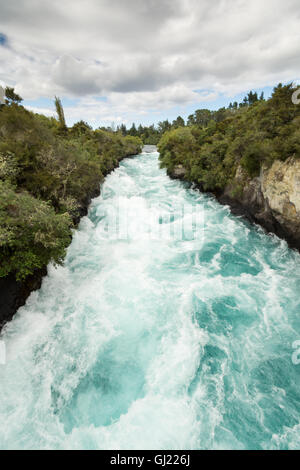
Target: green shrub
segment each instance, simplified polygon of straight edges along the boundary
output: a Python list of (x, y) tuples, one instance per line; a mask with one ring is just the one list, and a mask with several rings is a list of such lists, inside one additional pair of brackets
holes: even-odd
[(16, 188), (6, 182), (0, 182), (0, 277), (5, 276), (12, 272), (16, 273), (16, 280), (24, 279), (36, 269), (47, 265), (50, 260), (56, 263), (61, 263), (64, 257), (66, 248), (70, 241), (70, 228), (72, 224), (71, 218), (67, 213), (63, 214), (56, 214), (54, 210), (48, 203), (38, 200), (26, 192), (16, 192)]
[(162, 136), (158, 146), (160, 153), (161, 166), (172, 171), (176, 165), (182, 164), (188, 172), (186, 178), (207, 190), (216, 191), (221, 190), (234, 179), (238, 165), (242, 165), (251, 177), (257, 176), (262, 165), (271, 165), (276, 159), (285, 160), (290, 157), (300, 158), (300, 106), (293, 105), (291, 97), (294, 90), (292, 84), (284, 86), (280, 85), (274, 89), (272, 97), (266, 101), (262, 99), (258, 100), (256, 94), (249, 94), (250, 99), (239, 107), (232, 105), (227, 111), (222, 108), (219, 112), (210, 112), (215, 118), (210, 120), (208, 110), (198, 110), (194, 115), (190, 116), (188, 128), (182, 128), (169, 131)]
[[(8, 104), (1, 107), (0, 112), (0, 278), (13, 272), (18, 280), (23, 279), (51, 261), (58, 263), (62, 262), (67, 247), (71, 239), (72, 220), (78, 220), (79, 210), (95, 192), (106, 174), (118, 165), (119, 160), (126, 156), (141, 153), (142, 141), (137, 137), (124, 137), (120, 134), (106, 131), (94, 130), (86, 123), (81, 121), (69, 129), (64, 126), (62, 113), (60, 123), (54, 119), (30, 112), (11, 99)], [(57, 101), (62, 111), (61, 103)]]

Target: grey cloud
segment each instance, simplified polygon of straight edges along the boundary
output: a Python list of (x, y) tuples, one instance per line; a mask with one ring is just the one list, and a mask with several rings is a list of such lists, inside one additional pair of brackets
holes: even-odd
[(163, 69), (160, 58), (156, 56), (149, 55), (148, 57), (137, 58), (129, 61), (122, 66), (118, 66), (115, 70), (113, 79), (110, 87), (112, 91), (128, 93), (129, 92), (154, 91), (174, 82), (174, 80), (167, 71)]
[(87, 67), (86, 64), (70, 56), (64, 55), (57, 62), (53, 71), (53, 80), (66, 91), (74, 95), (83, 96), (89, 94), (94, 94), (101, 93), (101, 88), (98, 84), (98, 80), (97, 67)]
[(122, 64), (103, 64), (100, 62), (91, 64), (77, 59), (69, 55), (63, 55), (56, 63), (53, 70), (53, 81), (65, 90), (79, 96), (86, 95), (92, 95), (113, 92), (119, 92), (124, 93), (150, 91), (154, 91), (172, 82), (167, 73), (160, 71), (155, 58), (138, 58), (135, 60), (129, 60)]
[(281, 80), (299, 78), (300, 68), (298, 64), (300, 37), (299, 21), (300, 9), (298, 0), (251, 0), (201, 0), (88, 0), (84, 2), (53, 0), (27, 0), (21, 3), (16, 0), (0, 0), (0, 32), (10, 39), (11, 51), (0, 47), (0, 56), (3, 72), (0, 78), (8, 77), (29, 97), (47, 96), (60, 93), (70, 96), (124, 95), (128, 107), (137, 106), (138, 100), (146, 99), (150, 106), (160, 105), (163, 96), (170, 89), (169, 98), (164, 103), (184, 103), (197, 98), (191, 93), (193, 89), (207, 89), (231, 93), (243, 91), (248, 87), (261, 86)]

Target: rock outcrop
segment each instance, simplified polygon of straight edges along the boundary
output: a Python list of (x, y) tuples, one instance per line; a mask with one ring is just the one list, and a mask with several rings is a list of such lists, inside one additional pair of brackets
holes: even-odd
[[(286, 240), (291, 247), (300, 250), (300, 159), (291, 158), (284, 162), (276, 160), (270, 168), (264, 167), (262, 168), (259, 176), (255, 178), (250, 178), (246, 171), (239, 165), (235, 177), (232, 183), (227, 185), (224, 191), (215, 195), (221, 204), (226, 204), (230, 206), (233, 213), (237, 215), (243, 215), (252, 222), (259, 224), (269, 232), (273, 232), (281, 238)], [(172, 171), (168, 171), (169, 176), (176, 179), (185, 179), (186, 171), (181, 165), (175, 167)]]
[(182, 166), (184, 165), (176, 165), (172, 170), (168, 170), (167, 172), (170, 177), (174, 179), (185, 179), (186, 173), (186, 169)]
[(275, 161), (270, 168), (263, 167), (259, 177), (251, 179), (241, 167), (238, 168), (234, 182), (226, 187), (224, 193), (218, 198), (220, 202), (229, 204), (232, 208), (233, 212), (243, 214), (253, 221), (263, 226), (266, 230), (274, 233), (280, 237), (287, 240), (290, 246), (300, 250), (300, 160), (292, 158), (284, 162)]
[(299, 242), (300, 240), (300, 160), (291, 159), (289, 161), (283, 162), (276, 161), (273, 165), (270, 170), (263, 171), (262, 190), (265, 200), (268, 201), (270, 208), (275, 218), (281, 225), (286, 227), (293, 237)]

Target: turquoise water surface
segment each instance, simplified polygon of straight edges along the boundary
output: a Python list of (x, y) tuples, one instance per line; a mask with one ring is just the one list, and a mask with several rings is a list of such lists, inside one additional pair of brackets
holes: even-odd
[(83, 218), (68, 250), (65, 266), (56, 268), (50, 265), (41, 290), (34, 292), (1, 334), (7, 350), (7, 364), (0, 366), (0, 448), (71, 449), (300, 449), (300, 366), (292, 363), (293, 342), (300, 340), (300, 256), (281, 241), (231, 215), (228, 208), (220, 205), (212, 198), (187, 187), (184, 183), (170, 180), (159, 166), (157, 152), (124, 160), (119, 168), (107, 177), (100, 196), (92, 202), (88, 216)]

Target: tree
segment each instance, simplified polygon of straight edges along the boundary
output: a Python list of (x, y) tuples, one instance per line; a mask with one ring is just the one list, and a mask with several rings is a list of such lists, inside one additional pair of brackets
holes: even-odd
[(210, 110), (206, 109), (198, 109), (200, 110), (196, 110), (194, 114), (194, 118), (195, 124), (202, 127), (206, 127), (211, 119), (212, 119), (212, 113)]
[(59, 123), (60, 125), (61, 130), (66, 130), (67, 128), (65, 120), (64, 112), (62, 104), (60, 98), (55, 96), (55, 105)]
[(63, 112), (60, 101), (57, 99), (57, 109), (61, 117), (60, 122), (56, 119), (36, 114), (13, 102), (9, 105), (4, 105), (0, 112), (0, 278), (10, 274), (19, 280), (24, 279), (35, 271), (47, 265), (49, 261), (61, 262), (65, 254), (65, 249), (71, 240), (73, 220), (77, 225), (82, 208), (86, 207), (88, 200), (97, 192), (104, 175), (117, 166), (120, 159), (126, 156), (141, 153), (142, 142), (136, 137), (124, 137), (119, 134), (99, 130), (95, 131), (82, 120), (66, 132), (58, 132), (61, 122), (64, 126)]
[(195, 119), (194, 114), (192, 114), (188, 116), (187, 123), (188, 126), (192, 126), (195, 125)]
[[(196, 184), (203, 189), (218, 193), (229, 184), (235, 194), (242, 194), (244, 185), (235, 178), (237, 169), (241, 166), (245, 171), (245, 178), (258, 176), (262, 165), (270, 166), (275, 160), (286, 161), (291, 157), (300, 159), (300, 106), (295, 106), (291, 98), (295, 89), (292, 84), (285, 85), (280, 84), (274, 89), (271, 99), (265, 100), (262, 94), (259, 99), (256, 92), (250, 91), (241, 104), (239, 110), (234, 111), (238, 105), (235, 101), (229, 109), (222, 108), (217, 111), (213, 111), (206, 113), (211, 118), (206, 127), (195, 125), (173, 130), (164, 134), (159, 143), (159, 148), (161, 165), (166, 168), (171, 175), (176, 165), (182, 165), (185, 171), (185, 179)], [(189, 122), (194, 124), (197, 118), (202, 125), (205, 115), (204, 110), (199, 110), (189, 117)]]
[(6, 182), (0, 182), (0, 277), (5, 277), (11, 272), (16, 273), (16, 280), (21, 280), (33, 273), (35, 269), (39, 269), (46, 265), (51, 260), (58, 264), (62, 263), (65, 254), (65, 250), (70, 241), (71, 235), (70, 228), (72, 225), (71, 217), (66, 213), (62, 214), (56, 214), (53, 207), (48, 203), (35, 198), (25, 191), (21, 192), (16, 192), (13, 186)]
[[(240, 108), (253, 105), (255, 103), (259, 101), (259, 99), (257, 93), (258, 92), (254, 92), (250, 91), (244, 98), (242, 103), (238, 104)], [(264, 94), (262, 92), (260, 99), (261, 100), (265, 99), (264, 98)]]
[(157, 126), (158, 130), (159, 133), (162, 134), (170, 130), (172, 126), (171, 127), (171, 123), (167, 120), (163, 121), (159, 121)]
[(127, 134), (127, 129), (125, 124), (121, 124), (120, 127), (120, 131), (123, 136), (126, 136)]
[(254, 92), (254, 94), (251, 90), (248, 94), (248, 101), (249, 105), (251, 105), (257, 102), (258, 101), (258, 97), (257, 92)]
[(128, 134), (132, 136), (137, 136), (137, 131), (135, 123), (133, 123), (131, 128), (129, 129)]
[(89, 124), (82, 120), (73, 125), (70, 131), (72, 135), (81, 136), (81, 135), (90, 134), (92, 130), (92, 128)]
[(185, 122), (183, 118), (180, 116), (178, 116), (176, 120), (173, 120), (172, 127), (176, 129), (176, 128), (183, 127), (185, 126)]
[(212, 114), (213, 119), (218, 123), (224, 121), (222, 120), (226, 119), (227, 115), (225, 107), (223, 107), (216, 111), (213, 111)]
[(15, 93), (14, 88), (10, 87), (6, 87), (5, 90), (6, 104), (11, 104), (13, 103), (18, 104), (22, 102), (23, 100), (19, 95)]

